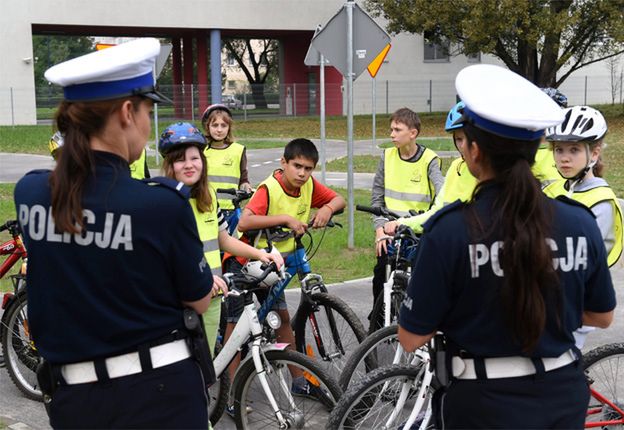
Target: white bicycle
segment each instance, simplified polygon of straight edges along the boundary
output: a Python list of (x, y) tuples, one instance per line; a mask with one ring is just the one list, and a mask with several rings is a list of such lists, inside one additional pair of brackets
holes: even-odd
[[(242, 297), (244, 301), (244, 310), (231, 336), (214, 360), (214, 365), (217, 377), (227, 373), (227, 367), (235, 356), (244, 345), (249, 344), (249, 352), (238, 368), (232, 385), (236, 428), (280, 428), (321, 428), (327, 425), (330, 413), (342, 393), (336, 381), (321, 367), (310, 358), (303, 354), (286, 348), (288, 344), (270, 343), (266, 328), (258, 319), (253, 293), (269, 274), (278, 270), (272, 263), (257, 278), (242, 274), (228, 274), (224, 276), (229, 284), (230, 295)], [(291, 393), (292, 373), (302, 374), (311, 390), (308, 396)], [(210, 399), (227, 400), (228, 389), (217, 383), (210, 388)], [(276, 312), (267, 316), (274, 330), (279, 323), (279, 317)]]

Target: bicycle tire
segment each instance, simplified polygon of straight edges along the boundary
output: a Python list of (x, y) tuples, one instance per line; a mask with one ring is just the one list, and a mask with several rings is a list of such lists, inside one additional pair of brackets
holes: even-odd
[(27, 317), (27, 298), (26, 291), (22, 290), (16, 295), (15, 299), (4, 313), (2, 320), (5, 327), (2, 333), (1, 343), (7, 371), (11, 380), (26, 398), (42, 402), (43, 396), (40, 390), (36, 375), (36, 370), (41, 360), (40, 356), (30, 338)]
[[(415, 399), (419, 386), (419, 382), (422, 378), (424, 363), (419, 366), (403, 365), (393, 365), (376, 369), (354, 384), (345, 392), (330, 415), (328, 429), (373, 429), (377, 428), (392, 429), (399, 429), (407, 420), (413, 408)], [(387, 419), (396, 407), (396, 400), (404, 383), (417, 384), (410, 390), (407, 400), (406, 406), (401, 409), (393, 426), (385, 426)], [(422, 409), (423, 416), (429, 402), (425, 402)]]
[[(624, 343), (613, 343), (598, 347), (583, 355), (583, 362), (585, 371), (588, 377), (593, 381), (591, 387), (619, 407), (624, 408), (624, 388), (624, 374)], [(590, 397), (588, 411), (595, 411), (592, 414), (588, 413), (586, 422), (586, 426), (593, 422), (611, 420), (621, 420), (624, 418), (610, 406), (598, 402), (594, 397)], [(601, 428), (623, 428), (622, 424), (615, 426), (604, 426)]]
[[(262, 353), (267, 364), (266, 373), (269, 385), (281, 412), (290, 422), (290, 428), (324, 428), (331, 412), (341, 395), (342, 391), (335, 380), (310, 358), (298, 352), (289, 350), (273, 350)], [(253, 360), (248, 360), (239, 368), (234, 381), (235, 416), (236, 428), (241, 429), (278, 428), (277, 419), (260, 385)], [(295, 403), (295, 409), (291, 409), (288, 397), (283, 391), (284, 386), (290, 389), (292, 378), (289, 367), (297, 367), (305, 373), (307, 378), (315, 379), (324, 394), (323, 402), (303, 397), (292, 397)]]
[(398, 363), (393, 363), (399, 344), (398, 337), (398, 325), (385, 327), (369, 335), (349, 356), (339, 379), (339, 384), (344, 391), (352, 384), (359, 381), (367, 374), (373, 370), (394, 364), (406, 364), (410, 362), (414, 354), (403, 352)]
[[(231, 384), (229, 374), (226, 368), (213, 385), (208, 388), (210, 402), (208, 410), (210, 422), (214, 427), (222, 416), (228, 403)], [(222, 348), (221, 344), (218, 341), (215, 345), (214, 358), (218, 355)]]
[[(315, 309), (309, 306), (298, 309), (294, 324), (295, 338), (298, 351), (314, 358), (318, 358), (323, 367), (328, 371), (331, 376), (338, 380), (341, 374), (349, 354), (354, 349), (366, 338), (366, 332), (360, 319), (344, 301), (337, 297), (327, 293), (314, 293), (311, 297), (318, 305)], [(309, 321), (311, 313), (314, 313), (318, 324), (319, 334), (323, 342), (323, 346), (326, 350), (326, 357), (322, 358), (314, 339)], [(336, 324), (336, 330), (343, 350), (340, 349), (332, 334), (327, 317), (327, 310), (331, 311)]]
[[(378, 297), (374, 304), (369, 324), (368, 335), (370, 335), (380, 329), (385, 327), (385, 306), (382, 293)], [(405, 295), (394, 291), (391, 295), (391, 307), (390, 324), (398, 324), (398, 320), (399, 310)]]

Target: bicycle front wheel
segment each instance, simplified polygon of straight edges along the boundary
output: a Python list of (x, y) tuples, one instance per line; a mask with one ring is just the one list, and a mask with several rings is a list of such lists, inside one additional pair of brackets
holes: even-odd
[(297, 350), (317, 360), (331, 376), (338, 380), (342, 372), (348, 356), (366, 337), (366, 332), (362, 323), (358, 317), (348, 305), (339, 298), (327, 293), (316, 293), (311, 296), (316, 305), (312, 307), (305, 307), (298, 310), (294, 325)]
[(393, 325), (378, 330), (369, 336), (349, 355), (339, 379), (339, 383), (342, 389), (346, 390), (352, 383), (356, 383), (368, 373), (378, 368), (388, 366), (392, 364), (408, 364), (411, 360), (414, 354), (405, 352), (400, 346), (398, 339), (398, 325)]
[(583, 359), (585, 371), (590, 381), (591, 394), (585, 427), (599, 427), (606, 429), (624, 428), (624, 416), (622, 412), (624, 408), (624, 343), (613, 343), (596, 348), (584, 355)]
[(12, 381), (27, 398), (34, 400), (41, 401), (43, 397), (36, 376), (36, 370), (41, 358), (30, 336), (27, 314), (27, 298), (26, 291), (20, 291), (3, 316), (2, 321), (5, 326), (2, 332), (2, 348), (7, 370)]
[[(289, 428), (304, 428), (315, 429), (324, 428), (327, 424), (330, 413), (342, 393), (336, 381), (312, 360), (301, 353), (288, 350), (272, 350), (263, 353), (264, 368), (262, 374), (266, 375), (267, 383), (281, 413), (286, 420)], [(260, 429), (265, 428), (274, 429), (279, 427), (275, 412), (261, 384), (261, 380), (252, 360), (248, 360), (239, 369), (234, 381), (235, 420), (237, 429)], [(304, 395), (301, 391), (296, 394), (291, 393), (293, 374), (302, 375), (310, 388)]]
[[(370, 373), (346, 391), (334, 409), (330, 417), (329, 429), (402, 429), (416, 405), (417, 395), (422, 382), (427, 364), (422, 363), (416, 366), (406, 365), (396, 365), (380, 368)], [(415, 428), (426, 426), (426, 422), (429, 418), (429, 401), (426, 401), (418, 413)], [(408, 394), (400, 401), (402, 392)]]
[[(208, 411), (210, 422), (214, 427), (222, 416), (226, 408), (229, 397), (229, 391), (231, 386), (229, 374), (227, 368), (218, 378), (216, 382), (211, 386), (209, 388), (209, 407)], [(218, 341), (215, 346), (214, 357), (218, 355), (222, 348), (221, 344)]]

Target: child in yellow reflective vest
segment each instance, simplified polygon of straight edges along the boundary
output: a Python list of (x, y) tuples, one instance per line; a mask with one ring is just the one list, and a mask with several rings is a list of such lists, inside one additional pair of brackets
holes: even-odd
[[(196, 219), (199, 237), (204, 246), (205, 257), (214, 278), (213, 297), (228, 293), (225, 283), (221, 277), (221, 264), (220, 251), (224, 250), (234, 255), (266, 262), (275, 261), (280, 268), (284, 259), (279, 255), (270, 254), (255, 248), (229, 235), (227, 231), (227, 223), (219, 207), (215, 193), (209, 183), (206, 173), (207, 165), (203, 150), (206, 146), (206, 141), (202, 133), (190, 123), (175, 123), (166, 128), (161, 135), (159, 142), (159, 150), (163, 157), (163, 170), (166, 176), (177, 180), (192, 189), (190, 203)], [(221, 311), (221, 300), (212, 300), (208, 310), (204, 315), (204, 322), (210, 347), (214, 349)]]

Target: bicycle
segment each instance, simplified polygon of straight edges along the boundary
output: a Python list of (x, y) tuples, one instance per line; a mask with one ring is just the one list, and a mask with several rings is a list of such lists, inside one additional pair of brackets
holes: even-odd
[[(399, 310), (405, 295), (411, 274), (411, 263), (420, 239), (411, 228), (405, 225), (399, 225), (394, 236), (385, 236), (381, 238), (388, 241), (387, 251), (386, 276), (382, 295), (376, 299), (371, 313), (368, 333), (372, 334), (378, 329), (398, 323)], [(382, 216), (391, 220), (395, 220), (401, 216), (385, 208), (356, 205), (357, 210), (378, 216)], [(385, 311), (390, 308), (390, 312)]]
[[(432, 413), (431, 406), (431, 396), (438, 386), (434, 374), (429, 345), (418, 349), (412, 354), (409, 362), (402, 364), (394, 364), (376, 369), (366, 375), (346, 391), (332, 412), (328, 429), (353, 429), (358, 428), (407, 429), (414, 428), (425, 429), (429, 426)], [(402, 349), (399, 344), (398, 349), (402, 354)], [(397, 328), (392, 326), (385, 329)]]
[(41, 360), (40, 356), (31, 338), (28, 324), (27, 309), (26, 276), (27, 253), (22, 241), (18, 221), (11, 220), (0, 226), (0, 232), (8, 230), (12, 238), (0, 246), (0, 255), (9, 255), (0, 266), (0, 278), (4, 277), (19, 260), (23, 261), (19, 273), (11, 276), (14, 292), (4, 294), (2, 302), (2, 308), (4, 312), (0, 321), (0, 340), (7, 370), (10, 378), (20, 391), (29, 399), (41, 401), (43, 396), (40, 390), (36, 376), (36, 370)]
[[(298, 352), (286, 349), (287, 344), (270, 343), (266, 328), (261, 322), (255, 305), (253, 292), (265, 288), (258, 287), (269, 274), (278, 270), (272, 263), (257, 277), (229, 273), (224, 275), (231, 294), (244, 299), (244, 310), (230, 337), (214, 360), (214, 365), (217, 377), (226, 374), (228, 365), (243, 346), (250, 344), (248, 353), (237, 369), (232, 386), (234, 402), (235, 418), (237, 428), (295, 428), (318, 427), (325, 424), (331, 410), (343, 392), (335, 380), (321, 367), (309, 357)], [(291, 370), (296, 367), (316, 393), (316, 398), (298, 397), (291, 393)], [(227, 390), (221, 389), (217, 397), (227, 399)], [(277, 324), (274, 318), (270, 320)]]
[[(350, 389), (346, 391), (330, 417), (330, 428), (373, 428), (379, 426), (383, 428), (407, 428), (414, 423), (418, 423), (420, 429), (427, 428), (431, 415), (430, 403), (417, 403), (421, 396), (429, 397), (439, 384), (434, 376), (434, 368), (426, 350), (421, 349), (416, 351), (418, 357), (414, 357), (409, 365), (394, 365), (380, 368), (368, 374)], [(624, 406), (619, 389), (624, 382), (624, 372), (620, 371), (619, 364), (624, 362), (624, 343), (614, 343), (598, 347), (583, 355), (583, 362), (590, 393), (585, 428), (611, 428), (624, 425)], [(425, 368), (418, 363), (429, 363)], [(415, 388), (419, 388), (415, 397)]]
[(624, 343), (613, 343), (598, 347), (583, 355), (584, 367), (590, 388), (590, 398), (585, 426), (585, 428), (611, 428), (624, 426), (624, 400), (619, 390), (624, 382), (624, 372), (619, 369), (620, 363), (624, 364)]
[[(296, 349), (305, 354), (319, 359), (327, 371), (338, 379), (342, 371), (348, 352), (365, 339), (366, 332), (359, 318), (343, 300), (329, 293), (321, 275), (312, 272), (309, 260), (320, 246), (320, 242), (315, 251), (309, 252), (313, 247), (311, 235), (307, 233), (311, 241), (307, 251), (302, 242), (302, 237), (295, 237), (296, 248), (294, 252), (288, 255), (285, 262), (286, 271), (292, 276), (280, 283), (272, 290), (258, 312), (259, 319), (263, 321), (277, 299), (282, 293), (292, 278), (297, 274), (301, 287), (301, 298), (295, 314), (291, 321), (291, 326), (295, 333)], [(275, 241), (285, 240), (295, 235), (284, 226), (276, 226), (256, 233), (265, 235), (270, 248)], [(330, 220), (326, 227), (339, 225)]]
[(250, 192), (233, 188), (222, 189), (224, 188), (219, 188), (214, 191), (221, 197), (224, 195), (229, 195), (234, 197), (231, 200), (234, 206), (234, 209), (228, 210), (222, 210), (228, 224), (228, 231), (230, 235), (234, 235), (241, 215), (241, 209), (240, 205), (242, 201), (248, 200), (253, 195), (253, 191)]

